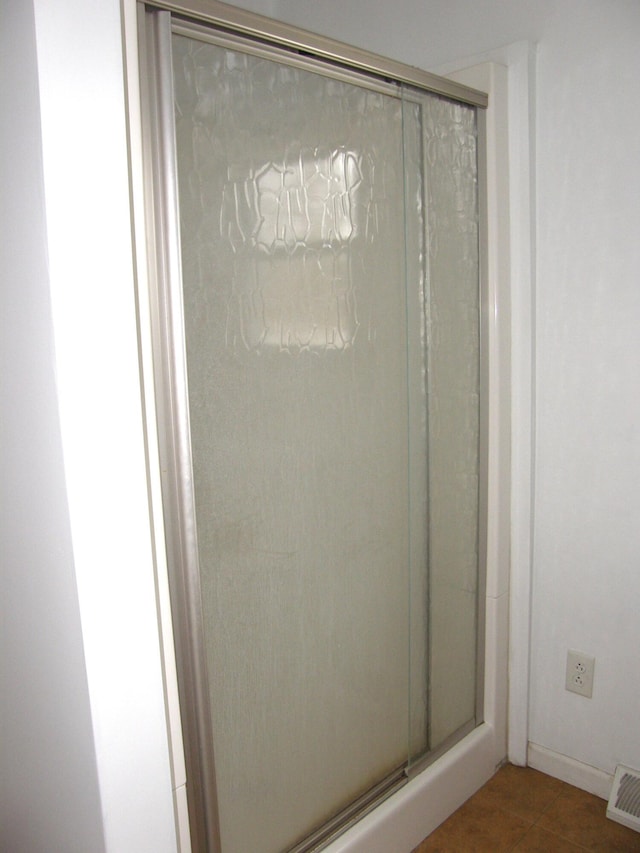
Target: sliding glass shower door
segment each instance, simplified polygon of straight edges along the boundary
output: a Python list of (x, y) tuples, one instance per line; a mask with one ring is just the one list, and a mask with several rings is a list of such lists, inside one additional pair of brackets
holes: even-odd
[[(411, 765), (476, 720), (479, 384), (476, 109), (413, 89), (274, 52), (194, 25), (176, 22), (171, 37), (170, 77), (158, 99), (171, 97), (171, 132), (163, 136), (176, 172), (165, 176), (177, 198), (179, 269), (166, 277), (158, 304), (159, 370), (167, 387), (165, 415), (174, 419), (169, 450), (168, 514), (180, 502), (179, 517), (168, 520), (188, 565), (173, 566), (177, 610), (189, 610), (182, 681), (199, 678), (199, 732), (212, 740), (215, 801), (204, 805), (208, 841), (227, 853), (265, 853), (312, 849), (366, 804), (401, 784)], [(452, 665), (465, 675), (448, 694), (442, 670)]]

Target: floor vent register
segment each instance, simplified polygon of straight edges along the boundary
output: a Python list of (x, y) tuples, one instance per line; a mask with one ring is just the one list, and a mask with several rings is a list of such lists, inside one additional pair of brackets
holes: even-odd
[(607, 817), (640, 833), (640, 772), (618, 764), (615, 774), (612, 789), (607, 808)]

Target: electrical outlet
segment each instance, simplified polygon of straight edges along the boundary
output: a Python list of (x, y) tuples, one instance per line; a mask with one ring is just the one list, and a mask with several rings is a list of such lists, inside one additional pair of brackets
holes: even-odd
[(573, 692), (588, 698), (592, 698), (595, 658), (578, 651), (573, 650), (569, 650), (567, 656), (566, 679), (565, 687), (568, 691)]

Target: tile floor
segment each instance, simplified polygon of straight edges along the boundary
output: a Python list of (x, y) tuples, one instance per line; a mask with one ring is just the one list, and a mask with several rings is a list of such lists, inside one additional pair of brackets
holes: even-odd
[(606, 801), (535, 770), (506, 765), (482, 788), (415, 849), (412, 853), (502, 853), (507, 850), (522, 853), (578, 853), (582, 851), (596, 851), (600, 853), (629, 853), (640, 850), (640, 834), (606, 818)]

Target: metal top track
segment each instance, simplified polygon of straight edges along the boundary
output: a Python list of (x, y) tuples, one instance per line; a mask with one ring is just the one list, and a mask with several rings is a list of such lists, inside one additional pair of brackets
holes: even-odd
[(324, 59), (343, 67), (350, 67), (378, 77), (403, 83), (477, 107), (487, 108), (488, 98), (485, 93), (400, 62), (373, 53), (222, 2), (214, 0), (152, 0), (144, 5), (155, 8), (166, 10), (189, 19), (208, 23), (227, 32), (240, 34), (260, 42), (278, 45), (282, 48)]

